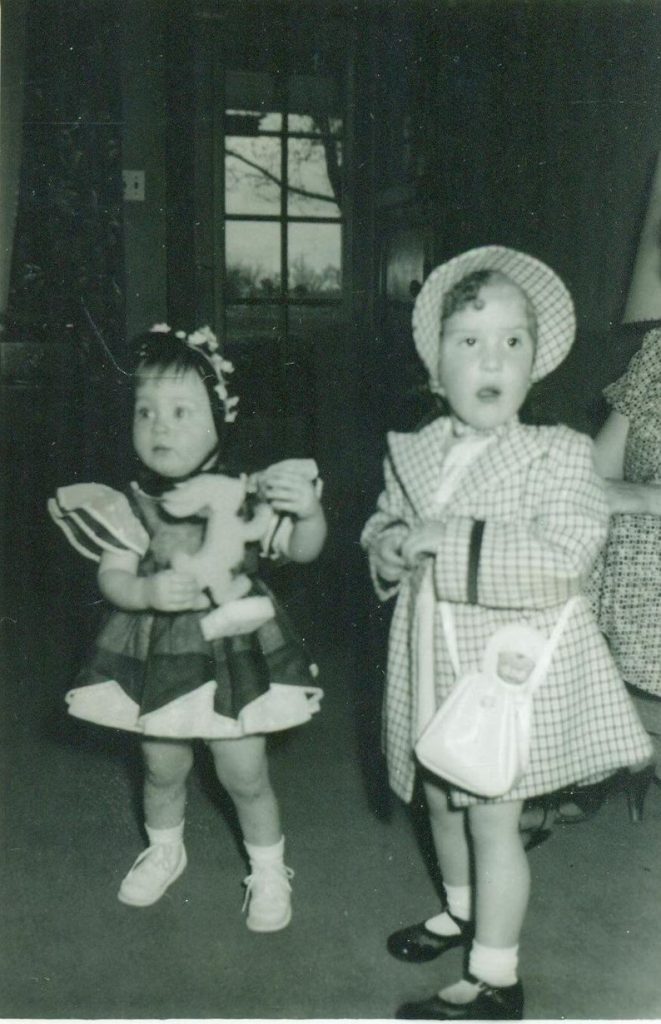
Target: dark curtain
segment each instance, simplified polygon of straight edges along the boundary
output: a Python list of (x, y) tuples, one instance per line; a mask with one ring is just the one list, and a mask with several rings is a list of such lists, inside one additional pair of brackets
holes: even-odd
[(22, 141), (22, 120), (23, 98), (26, 0), (6, 0), (2, 7), (0, 26), (1, 51), (0, 58), (1, 75), (0, 80), (0, 317), (4, 314), (7, 300), (17, 205)]

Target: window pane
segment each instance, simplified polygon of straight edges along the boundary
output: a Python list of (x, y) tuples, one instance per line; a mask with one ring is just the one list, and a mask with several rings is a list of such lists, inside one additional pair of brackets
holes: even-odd
[(234, 302), (249, 298), (266, 298), (279, 293), (281, 280), (280, 267), (280, 227), (278, 223), (262, 223), (238, 221), (227, 221), (225, 228), (226, 250), (226, 301)]
[(341, 190), (341, 151), (339, 142), (328, 139), (329, 151), (328, 157), (321, 141), (311, 139), (288, 138), (288, 215), (327, 217), (340, 217), (340, 209), (338, 202)]
[(290, 297), (303, 299), (318, 298), (339, 298), (341, 286), (341, 226), (337, 224), (297, 224), (289, 224), (288, 233), (288, 253), (289, 265), (288, 284)]
[(280, 214), (280, 194), (281, 172), (280, 160), (281, 146), (279, 139), (267, 137), (247, 138), (236, 136), (227, 136), (225, 142), (225, 200), (227, 213)]
[(281, 115), (273, 112), (281, 106), (276, 100), (276, 94), (274, 80), (272, 75), (265, 73), (238, 71), (227, 71), (225, 78), (225, 104), (227, 111), (233, 114), (248, 113), (265, 115), (265, 121), (268, 117), (268, 125), (264, 123), (260, 125), (263, 129), (278, 130), (281, 126)]

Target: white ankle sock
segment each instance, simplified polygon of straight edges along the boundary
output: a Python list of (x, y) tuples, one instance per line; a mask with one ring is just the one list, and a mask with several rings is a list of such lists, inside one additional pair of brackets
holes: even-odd
[(276, 844), (265, 846), (258, 846), (244, 842), (244, 844), (250, 858), (251, 864), (261, 864), (282, 862), (284, 857), (284, 835)]
[(184, 825), (184, 819), (178, 825), (170, 828), (162, 829), (156, 829), (146, 825), (145, 826), (150, 845), (174, 845), (183, 843)]
[[(517, 983), (518, 946), (503, 949), (483, 946), (474, 941), (471, 947), (469, 962), (470, 973), (477, 979), (495, 987), (506, 987)], [(463, 1005), (475, 999), (479, 992), (479, 983), (463, 979), (439, 991), (440, 997), (451, 1003)]]
[(469, 971), (476, 978), (496, 987), (505, 987), (513, 985), (517, 982), (518, 950), (518, 945), (507, 948), (486, 947), (473, 940), (469, 958)]
[(466, 921), (470, 920), (472, 913), (472, 888), (470, 885), (462, 886), (452, 886), (444, 884), (444, 889), (446, 896), (449, 910), (454, 916)]
[[(443, 884), (450, 913), (464, 921), (469, 921), (471, 914), (471, 899), (472, 895), (470, 886), (450, 886)], [(460, 934), (461, 929), (446, 910), (424, 922), (425, 927), (435, 934), (443, 936), (452, 936)]]
[(431, 932), (440, 936), (450, 936), (459, 935), (461, 930), (457, 924), (446, 910), (429, 919), (424, 922), (425, 927)]
[(463, 1005), (472, 1001), (479, 993), (479, 985), (463, 979), (446, 987), (439, 992), (439, 996), (448, 1002), (458, 1005)]

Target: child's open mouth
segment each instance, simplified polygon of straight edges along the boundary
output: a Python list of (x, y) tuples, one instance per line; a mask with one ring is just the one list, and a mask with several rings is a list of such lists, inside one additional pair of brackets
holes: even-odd
[(477, 392), (477, 396), (480, 401), (494, 401), (499, 399), (502, 393), (500, 388), (493, 386), (488, 386), (479, 389)]

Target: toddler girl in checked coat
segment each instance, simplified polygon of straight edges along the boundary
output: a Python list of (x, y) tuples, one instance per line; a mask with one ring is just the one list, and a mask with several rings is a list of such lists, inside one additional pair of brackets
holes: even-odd
[(399, 1019), (520, 1019), (523, 1013), (523, 992), (517, 971), (519, 937), (528, 901), (530, 871), (518, 828), (524, 800), (574, 783), (594, 781), (649, 757), (649, 744), (585, 598), (579, 597), (608, 530), (608, 510), (603, 488), (593, 468), (590, 439), (564, 427), (522, 426), (517, 415), (531, 385), (552, 371), (568, 353), (575, 336), (573, 300), (556, 274), (536, 259), (505, 247), (489, 246), (466, 252), (433, 270), (418, 296), (413, 313), (413, 337), (434, 389), (446, 402), (449, 411), (415, 434), (389, 434), (383, 492), (362, 536), (379, 598), (398, 596), (390, 633), (384, 733), (391, 788), (407, 802), (412, 796), (416, 768), (414, 743), (457, 680), (455, 649), (462, 675), (479, 670), (488, 640), (502, 626), (519, 622), (549, 638), (565, 604), (573, 597), (571, 613), (557, 644), (547, 675), (534, 697), (530, 760), (527, 770), (508, 794), (489, 799), (455, 788), (428, 773), (423, 778), (434, 843), (443, 878), (447, 904), (424, 922), (398, 930), (388, 940), (389, 953), (410, 963), (431, 960), (456, 945), (469, 948), (468, 973), (430, 998), (400, 1006)]

